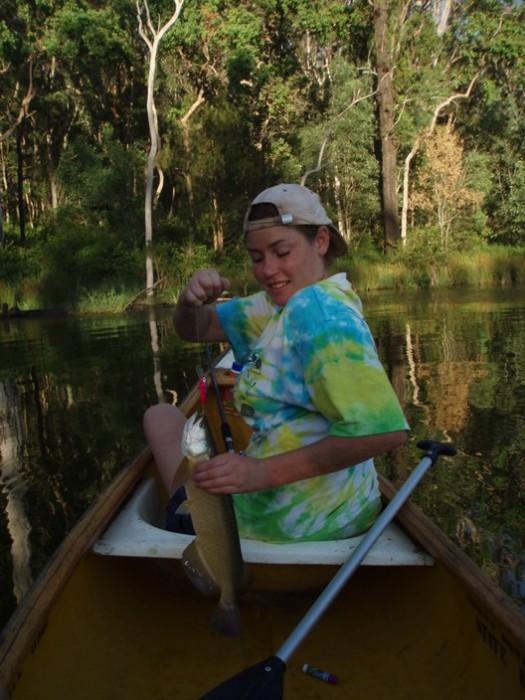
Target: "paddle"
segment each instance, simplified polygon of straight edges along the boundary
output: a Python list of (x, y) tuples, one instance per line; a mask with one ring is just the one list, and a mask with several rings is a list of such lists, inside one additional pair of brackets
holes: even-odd
[(275, 655), (245, 670), (224, 682), (200, 698), (202, 700), (282, 700), (286, 663), (358, 567), (384, 530), (392, 520), (430, 467), (441, 455), (452, 456), (456, 454), (456, 449), (450, 444), (433, 441), (421, 441), (417, 446), (425, 451), (424, 456), (382, 512), (373, 526), (365, 535), (349, 558), (326, 587)]

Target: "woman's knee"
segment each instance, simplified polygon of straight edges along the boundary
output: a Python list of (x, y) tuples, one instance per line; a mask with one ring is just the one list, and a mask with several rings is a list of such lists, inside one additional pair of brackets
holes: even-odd
[(180, 409), (170, 404), (164, 403), (151, 406), (145, 411), (143, 418), (143, 424), (144, 432), (148, 441), (154, 440), (161, 436), (170, 436), (179, 431), (183, 428), (186, 418)]

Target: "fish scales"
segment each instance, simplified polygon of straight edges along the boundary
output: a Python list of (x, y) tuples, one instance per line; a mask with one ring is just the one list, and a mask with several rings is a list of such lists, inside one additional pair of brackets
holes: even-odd
[(186, 458), (186, 463), (178, 483), (185, 483), (193, 525), (197, 536), (183, 553), (182, 560), (185, 573), (198, 590), (205, 595), (219, 595), (219, 602), (210, 620), (210, 624), (221, 633), (231, 636), (240, 634), (240, 617), (237, 602), (237, 592), (247, 580), (248, 574), (242, 556), (232, 496), (211, 494), (197, 487), (191, 479), (191, 471), (196, 464), (211, 458), (214, 454), (213, 443), (204, 415), (195, 414), (186, 421), (182, 439), (182, 451)]

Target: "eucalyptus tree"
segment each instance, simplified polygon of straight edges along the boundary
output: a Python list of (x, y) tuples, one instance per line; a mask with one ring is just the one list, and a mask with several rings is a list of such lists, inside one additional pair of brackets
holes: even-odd
[[(234, 239), (247, 199), (268, 184), (282, 179), (300, 181), (316, 162), (335, 113), (343, 111), (347, 105), (332, 99), (341, 87), (334, 82), (332, 63), (345, 55), (358, 55), (366, 65), (366, 46), (361, 35), (350, 45), (348, 39), (352, 13), (349, 5), (335, 0), (325, 0), (312, 12), (311, 2), (304, 0), (250, 0), (240, 4), (232, 0), (206, 1), (188, 5), (166, 43), (163, 57), (164, 97), (159, 101), (171, 136), (163, 159), (178, 195), (177, 212), (181, 214), (181, 201), (194, 235), (205, 241), (211, 232), (216, 248)], [(323, 163), (323, 172), (315, 176), (315, 186), (333, 195), (336, 182)], [(175, 153), (184, 153), (184, 163), (177, 157), (177, 171), (169, 164)], [(330, 143), (330, 158), (334, 150)]]
[(490, 239), (496, 242), (513, 245), (525, 245), (525, 124), (523, 118), (525, 110), (525, 7), (521, 1), (484, 0), (472, 4), (467, 20), (461, 23), (458, 37), (463, 55), (471, 62), (481, 67), (482, 77), (476, 88), (474, 99), (468, 109), (462, 108), (458, 120), (458, 127), (467, 146), (471, 149), (484, 154), (489, 159), (492, 182), (484, 204), (490, 229)]
[(136, 18), (133, 7), (125, 0), (102, 4), (87, 0), (63, 0), (61, 7), (56, 9), (44, 38), (50, 63), (53, 67), (48, 89), (51, 110), (49, 128), (57, 131), (53, 138), (59, 158), (64, 149), (80, 135), (88, 140), (97, 148), (107, 136), (108, 126), (120, 142), (128, 146), (146, 133), (135, 122), (141, 99), (143, 82), (137, 70), (141, 60), (136, 33)]
[[(147, 296), (154, 296), (154, 273), (151, 246), (153, 238), (152, 219), (153, 191), (155, 164), (156, 157), (160, 147), (160, 138), (156, 105), (154, 93), (158, 51), (160, 43), (165, 35), (178, 19), (183, 5), (183, 0), (174, 0), (174, 6), (173, 13), (163, 25), (159, 18), (156, 23), (152, 20), (147, 0), (136, 0), (138, 25), (139, 34), (147, 46), (149, 52), (146, 107), (148, 119), (150, 138), (150, 146), (147, 165), (147, 174), (145, 192), (145, 242), (146, 264), (146, 282)], [(163, 175), (162, 170), (157, 167), (160, 177), (158, 192), (162, 191)]]
[[(99, 149), (107, 138), (118, 139), (124, 144), (132, 144), (139, 133), (134, 125), (134, 101), (140, 94), (140, 86), (135, 77), (138, 53), (132, 42), (135, 17), (126, 0), (103, 4), (82, 0), (35, 1), (21, 0), (16, 3), (2, 3), (0, 29), (3, 40), (1, 47), (4, 72), (0, 76), (1, 87), (0, 100), (6, 103), (0, 113), (6, 116), (6, 122), (12, 122), (13, 108), (19, 109), (21, 96), (28, 86), (29, 71), (32, 66), (32, 92), (29, 110), (16, 131), (19, 159), (23, 164), (23, 200), (32, 226), (37, 228), (39, 219), (52, 220), (48, 210), (57, 211), (59, 207), (72, 205), (80, 212), (84, 195), (80, 182), (60, 177), (60, 164), (65, 153), (80, 139)], [(0, 153), (4, 186), (7, 190), (7, 222), (13, 218), (13, 200), (15, 160), (11, 141), (7, 140)], [(101, 199), (92, 215), (100, 219), (100, 212), (111, 210), (112, 202), (107, 198), (100, 209)], [(75, 157), (87, 152), (79, 148)], [(130, 205), (121, 211), (128, 213)]]
[[(279, 0), (248, 1), (240, 4), (231, 0), (224, 0), (219, 6), (213, 0), (205, 0), (197, 4), (189, 4), (165, 45), (170, 50), (163, 63), (166, 75), (165, 113), (171, 127), (171, 153), (183, 151), (186, 165), (177, 160), (177, 171), (171, 168), (172, 177), (185, 199), (185, 209), (194, 234), (206, 238), (211, 233), (217, 247), (221, 247), (238, 226), (247, 198), (269, 182), (289, 175), (297, 151), (299, 127), (313, 110), (308, 80), (300, 69), (297, 55), (298, 35), (293, 24), (297, 17), (296, 3)], [(301, 167), (296, 167), (296, 180), (300, 177)]]
[[(45, 21), (49, 9), (45, 2), (38, 10), (31, 8), (27, 2), (16, 3), (11, 0), (6, 0), (0, 8), (0, 143), (2, 147), (0, 153), (4, 193), (5, 219), (8, 223), (17, 209), (21, 242), (25, 242), (24, 160), (24, 142), (27, 124), (33, 116), (32, 111), (39, 78), (39, 63), (42, 52), (41, 39), (41, 26)], [(14, 139), (17, 150), (12, 150), (11, 143)], [(11, 193), (16, 189), (16, 197)]]

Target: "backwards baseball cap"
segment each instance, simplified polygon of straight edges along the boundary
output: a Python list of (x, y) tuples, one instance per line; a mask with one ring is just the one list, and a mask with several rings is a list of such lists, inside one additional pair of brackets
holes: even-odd
[[(319, 196), (304, 186), (296, 184), (281, 184), (269, 188), (260, 193), (251, 203), (246, 214), (244, 222), (244, 234), (253, 231), (280, 225), (298, 226), (303, 225), (325, 225), (329, 228), (331, 241), (330, 246), (333, 257), (339, 257), (347, 253), (347, 245), (341, 234), (330, 219), (321, 203)], [(250, 221), (249, 219), (252, 209), (256, 204), (273, 204), (278, 212), (278, 216)]]

